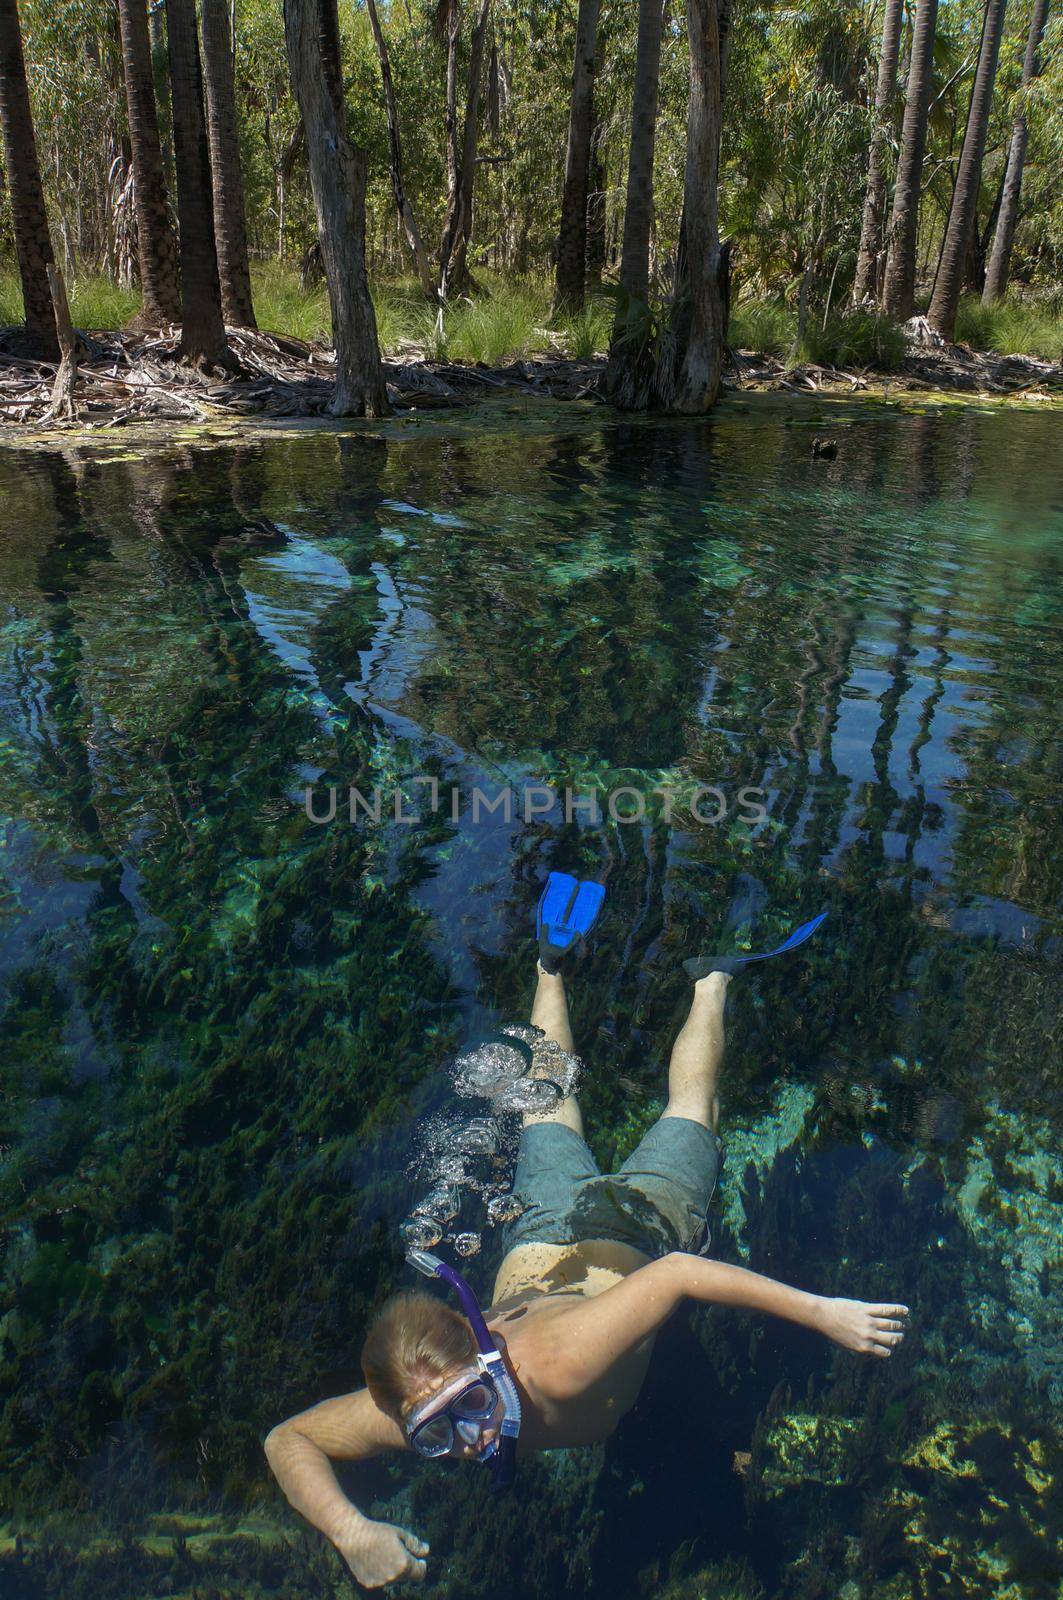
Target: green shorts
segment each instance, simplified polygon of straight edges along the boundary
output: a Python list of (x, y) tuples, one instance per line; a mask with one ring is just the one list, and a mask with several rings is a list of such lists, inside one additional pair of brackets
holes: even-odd
[(507, 1226), (502, 1238), (505, 1251), (530, 1243), (567, 1244), (590, 1239), (606, 1239), (628, 1244), (654, 1258), (677, 1250), (706, 1253), (709, 1246), (708, 1207), (716, 1186), (723, 1150), (720, 1139), (697, 1121), (667, 1116), (657, 1121), (615, 1175), (602, 1175), (586, 1142), (567, 1125), (551, 1122), (529, 1124), (521, 1134), (513, 1190), (526, 1206), (521, 1216)]

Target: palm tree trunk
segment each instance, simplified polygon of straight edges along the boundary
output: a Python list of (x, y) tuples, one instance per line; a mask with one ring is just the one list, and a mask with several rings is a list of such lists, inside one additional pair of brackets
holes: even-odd
[(228, 0), (201, 0), (201, 23), (203, 46), (203, 68), (211, 165), (216, 240), (224, 321), (232, 326), (256, 329), (252, 298), (246, 228), (245, 202), (236, 121), (234, 73)]
[(676, 307), (682, 320), (683, 336), (678, 348), (679, 368), (674, 391), (658, 396), (670, 411), (701, 414), (713, 407), (721, 390), (726, 337), (726, 254), (721, 251), (718, 229), (718, 180), (723, 87), (723, 65), (717, 0), (687, 0), (687, 22), (691, 72), (688, 108), (683, 213), (682, 271), (676, 285)]
[(594, 88), (596, 43), (600, 0), (580, 0), (578, 14), (571, 94), (569, 130), (555, 282), (554, 312), (578, 313), (583, 307), (585, 297), (588, 213), (588, 185), (594, 118)]
[(885, 4), (874, 109), (874, 123), (869, 154), (867, 186), (853, 290), (853, 303), (856, 307), (876, 296), (881, 262), (886, 180), (884, 158), (895, 92), (902, 16), (902, 0), (885, 0)]
[(211, 172), (202, 94), (202, 82), (196, 24), (195, 0), (167, 0), (167, 25), (179, 218), (182, 303), (180, 357), (202, 368), (230, 368), (234, 365), (225, 335), (215, 237)]
[(180, 311), (176, 241), (169, 214), (151, 60), (146, 0), (118, 0), (122, 57), (128, 120), (142, 305), (138, 321), (149, 327), (179, 321)]
[[(987, 267), (982, 303), (988, 305), (1003, 297), (1007, 286), (1012, 248), (1017, 221), (1028, 132), (1023, 103), (1020, 99), (1020, 109), (1014, 121), (996, 230)], [(1022, 78), (1023, 90), (1040, 72), (1039, 48), (1047, 25), (1049, 0), (1034, 0), (1027, 42)]]
[(883, 289), (883, 309), (899, 321), (907, 320), (914, 311), (916, 256), (919, 202), (936, 29), (937, 0), (918, 0), (912, 45)]
[(388, 128), (392, 187), (399, 219), (413, 258), (423, 291), (429, 299), (435, 299), (435, 287), (427, 255), (413, 209), (405, 189), (403, 159), (397, 105), (386, 42), (380, 25), (375, 0), (366, 0), (370, 23), (377, 51), (384, 93)]
[(305, 131), (320, 244), (329, 293), (337, 369), (335, 392), (328, 410), (334, 415), (387, 415), (389, 408), (365, 263), (365, 200), (367, 173), (365, 153), (346, 138), (340, 63), (336, 0), (283, 0), (286, 46), (293, 85)]
[(481, 95), (482, 70), (491, 0), (483, 0), (472, 34), (463, 133), (459, 156), (456, 185), (449, 196), (440, 255), (440, 295), (444, 300), (465, 292), (469, 283), (467, 254), (472, 232), (472, 214), (476, 167), (477, 130)]
[(24, 306), (25, 329), (34, 349), (46, 360), (58, 362), (60, 356), (53, 303), (47, 270), (54, 261), (34, 133), (16, 0), (0, 0), (0, 118), (16, 248)]
[(986, 0), (980, 52), (972, 91), (967, 123), (937, 276), (928, 313), (928, 320), (932, 328), (945, 339), (953, 339), (957, 311), (962, 290), (965, 259), (969, 235), (974, 222), (993, 91), (1004, 21), (1006, 0)]
[(627, 190), (619, 282), (620, 288), (604, 385), (607, 396), (620, 406), (638, 406), (645, 402), (639, 395), (645, 386), (638, 375), (646, 360), (647, 309), (649, 297), (649, 251), (653, 214), (653, 171), (663, 13), (662, 0), (640, 0)]

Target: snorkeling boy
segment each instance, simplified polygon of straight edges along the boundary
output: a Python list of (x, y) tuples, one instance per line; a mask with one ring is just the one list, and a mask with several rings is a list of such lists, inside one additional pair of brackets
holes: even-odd
[[(666, 1110), (616, 1175), (602, 1177), (585, 1142), (578, 1099), (572, 1093), (547, 1111), (525, 1112), (514, 1185), (526, 1209), (509, 1227), (490, 1305), (482, 1314), (461, 1275), (425, 1252), (411, 1252), (411, 1263), (456, 1288), (464, 1315), (432, 1296), (403, 1292), (386, 1303), (369, 1330), (361, 1358), (367, 1388), (321, 1403), (272, 1429), (265, 1442), (266, 1457), (290, 1503), (333, 1542), (359, 1582), (369, 1588), (425, 1577), (429, 1546), (407, 1529), (364, 1517), (340, 1489), (330, 1461), (368, 1459), (386, 1450), (411, 1450), (423, 1456), (479, 1460), (495, 1469), (496, 1487), (509, 1481), (515, 1461), (532, 1452), (597, 1442), (609, 1436), (637, 1400), (658, 1331), (683, 1301), (740, 1307), (775, 1315), (816, 1330), (850, 1351), (886, 1358), (905, 1336), (907, 1306), (818, 1296), (693, 1252), (707, 1248), (707, 1212), (721, 1163), (716, 1086), (724, 1048), (724, 1003), (735, 960), (687, 963), (696, 979), (689, 1014), (671, 1052)], [(531, 1023), (568, 1053), (574, 1048), (559, 960), (587, 929), (601, 902), (553, 926), (544, 916), (540, 905), (540, 956)], [(565, 880), (570, 913), (578, 890), (600, 888)]]

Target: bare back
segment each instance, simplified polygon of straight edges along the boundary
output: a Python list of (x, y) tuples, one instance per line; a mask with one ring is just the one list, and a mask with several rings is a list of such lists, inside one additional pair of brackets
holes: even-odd
[(592, 1443), (608, 1437), (637, 1400), (652, 1352), (652, 1336), (622, 1358), (603, 1379), (574, 1398), (558, 1399), (551, 1385), (551, 1373), (564, 1352), (572, 1316), (586, 1299), (598, 1296), (647, 1263), (651, 1258), (630, 1246), (608, 1240), (590, 1240), (568, 1245), (526, 1243), (509, 1252), (500, 1265), (486, 1318), (493, 1333), (504, 1338), (507, 1358), (525, 1399), (520, 1453)]

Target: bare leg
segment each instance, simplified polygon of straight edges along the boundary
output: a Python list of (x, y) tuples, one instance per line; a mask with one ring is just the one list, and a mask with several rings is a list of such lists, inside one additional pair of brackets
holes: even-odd
[(663, 1115), (687, 1118), (715, 1131), (718, 1118), (716, 1082), (724, 1051), (724, 1005), (730, 976), (715, 971), (694, 984), (694, 992), (688, 1017), (674, 1044), (669, 1065), (669, 1099)]
[[(572, 1054), (574, 1047), (563, 980), (560, 974), (549, 974), (537, 963), (538, 982), (530, 1019), (533, 1025), (542, 1029), (547, 1039), (555, 1041), (563, 1049)], [(566, 1125), (582, 1136), (583, 1126), (579, 1105), (575, 1094), (571, 1094), (548, 1111), (523, 1113), (523, 1126), (543, 1122), (556, 1122)], [(532, 1075), (537, 1070), (533, 1064)]]

